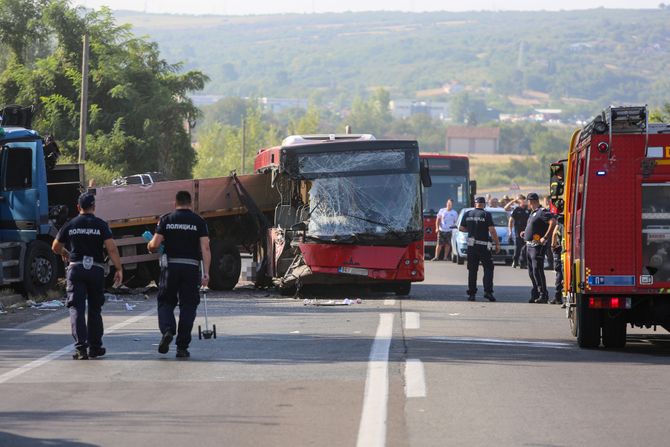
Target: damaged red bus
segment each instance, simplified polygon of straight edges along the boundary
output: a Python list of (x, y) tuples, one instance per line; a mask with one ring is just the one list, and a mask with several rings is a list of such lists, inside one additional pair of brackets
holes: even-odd
[(390, 289), (399, 295), (409, 295), (412, 282), (424, 280), (423, 231), (421, 185), (430, 186), (430, 177), (426, 166), (420, 162), (418, 142), (405, 140), (376, 140), (372, 135), (314, 135), (287, 137), (280, 146), (259, 150), (255, 160), (255, 172), (272, 174), (272, 185), (282, 197), (275, 211), (274, 221), (261, 248), (261, 269), (279, 288), (283, 294), (293, 294), (305, 284), (357, 284)]

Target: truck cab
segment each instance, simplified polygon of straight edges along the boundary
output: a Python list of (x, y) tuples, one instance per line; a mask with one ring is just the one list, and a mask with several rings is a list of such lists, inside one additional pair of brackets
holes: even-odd
[(81, 187), (82, 169), (81, 165), (58, 165), (47, 172), (44, 154), (44, 142), (39, 133), (31, 129), (32, 108), (10, 106), (0, 110), (2, 121), (0, 129), (0, 250), (2, 254), (2, 284), (17, 284), (26, 295), (44, 295), (55, 283), (61, 268), (59, 262), (51, 251), (50, 245), (59, 228), (77, 212), (74, 206)]

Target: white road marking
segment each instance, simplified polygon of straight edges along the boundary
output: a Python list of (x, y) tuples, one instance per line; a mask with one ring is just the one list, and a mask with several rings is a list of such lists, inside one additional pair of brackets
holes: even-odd
[[(23, 365), (0, 375), (0, 384), (4, 383), (25, 373), (31, 370), (39, 367), (53, 360), (70, 353), (74, 348), (74, 344), (70, 344), (45, 356)], [(106, 332), (107, 335), (122, 328), (139, 321), (156, 312), (153, 309), (112, 326)]]
[(31, 330), (29, 329), (11, 328), (0, 328), (0, 331), (15, 332), (28, 332)]
[(420, 327), (420, 314), (417, 312), (406, 312), (405, 315), (405, 329), (419, 329)]
[(367, 373), (363, 406), (357, 442), (357, 447), (385, 447), (387, 424), (387, 411), (389, 384), (388, 367), (389, 350), (392, 338), (394, 314), (389, 313), (382, 313), (370, 354)]
[(567, 343), (518, 340), (483, 338), (457, 337), (443, 337), (437, 336), (435, 337), (425, 337), (422, 339), (429, 341), (460, 344), (476, 344), (496, 346), (501, 345), (539, 348), (562, 349), (572, 348), (574, 344)]
[(426, 397), (426, 387), (424, 366), (420, 359), (407, 359), (405, 365), (405, 394), (407, 398)]
[(384, 305), (388, 306), (392, 306), (395, 305), (396, 300), (394, 299), (385, 299), (384, 301)]

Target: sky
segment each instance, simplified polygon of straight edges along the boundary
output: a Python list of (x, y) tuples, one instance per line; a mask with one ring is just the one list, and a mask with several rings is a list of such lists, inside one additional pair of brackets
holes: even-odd
[(104, 5), (114, 10), (124, 9), (154, 13), (207, 14), (241, 15), (254, 14), (298, 13), (387, 10), (420, 12), (429, 11), (510, 10), (555, 10), (586, 9), (602, 7), (609, 8), (656, 8), (663, 0), (508, 0), (470, 0), (466, 1), (442, 0), (247, 0), (243, 1), (235, 0), (76, 0), (72, 3), (90, 8), (98, 8)]

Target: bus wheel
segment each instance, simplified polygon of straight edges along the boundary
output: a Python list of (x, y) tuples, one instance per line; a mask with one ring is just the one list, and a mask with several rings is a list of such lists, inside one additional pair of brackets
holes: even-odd
[(577, 303), (577, 341), (580, 348), (597, 348), (600, 343), (600, 315), (598, 310), (588, 308), (588, 297), (580, 296)]
[(47, 243), (40, 240), (35, 240), (28, 245), (27, 252), (24, 261), (24, 276), (22, 284), (23, 292), (28, 296), (46, 296), (48, 290), (53, 289), (56, 283), (58, 272), (58, 266), (56, 257)]
[(410, 281), (407, 281), (396, 284), (395, 284), (393, 288), (396, 295), (401, 296), (406, 296), (410, 294), (411, 288), (411, 283)]
[(626, 343), (626, 334), (627, 324), (622, 314), (615, 316), (611, 316), (607, 314), (603, 316), (602, 337), (603, 344), (605, 348), (614, 349), (623, 349)]
[(241, 269), (241, 259), (239, 251), (233, 243), (215, 239), (210, 242), (211, 258), (211, 262), (209, 274), (210, 278), (209, 287), (214, 290), (232, 290), (239, 280)]

